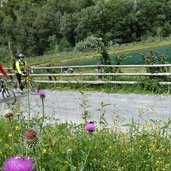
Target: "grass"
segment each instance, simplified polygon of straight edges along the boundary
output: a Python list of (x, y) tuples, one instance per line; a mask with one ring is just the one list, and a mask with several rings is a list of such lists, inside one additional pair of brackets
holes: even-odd
[(166, 46), (171, 45), (171, 39), (169, 40), (164, 40), (157, 42), (153, 42), (141, 44), (134, 44), (134, 46), (124, 46), (120, 48), (114, 50), (110, 49), (110, 53), (112, 54), (125, 53), (137, 51), (142, 50), (146, 49), (145, 50), (158, 47)]
[[(141, 94), (169, 94), (171, 93), (170, 88), (171, 90), (171, 86), (169, 85), (159, 85), (159, 82), (162, 81), (167, 81), (167, 80), (152, 78), (154, 79), (147, 77), (140, 77), (136, 76), (138, 77), (121, 77), (103, 78), (103, 80), (112, 81), (136, 81), (139, 83), (132, 85), (134, 84), (114, 84), (110, 83), (102, 84), (85, 84), (81, 83), (73, 84), (65, 84), (59, 83), (51, 84), (41, 83), (40, 82), (39, 87), (47, 89), (52, 89), (62, 91), (72, 91), (70, 90), (79, 91), (93, 91), (109, 93), (117, 93), (126, 94), (130, 93)], [(79, 78), (79, 80), (85, 80), (83, 81), (90, 80), (99, 80), (95, 77), (82, 77), (84, 78)], [(65, 80), (74, 80), (74, 78), (66, 78)], [(78, 80), (76, 76), (75, 80)], [(61, 79), (64, 80), (63, 78)]]
[[(93, 59), (97, 61), (98, 61), (97, 58), (101, 55), (96, 51), (89, 51), (85, 52), (76, 53), (72, 52), (66, 52), (50, 55), (39, 57), (35, 57), (33, 58), (29, 57), (28, 59), (28, 63), (30, 63), (32, 65), (42, 65), (48, 66), (61, 65), (76, 65), (77, 63), (79, 64), (82, 60), (83, 62), (81, 63), (86, 63), (87, 60)], [(110, 47), (108, 50), (109, 54), (112, 55), (124, 54), (141, 50), (145, 50), (153, 48), (162, 47), (162, 46), (164, 47), (170, 45), (171, 45), (171, 39), (167, 39), (169, 40), (164, 40), (156, 42), (145, 43), (141, 44), (139, 43), (132, 45), (116, 47)], [(41, 59), (41, 64), (40, 62)]]
[[(139, 121), (135, 122), (134, 117), (130, 123), (124, 123), (118, 113), (113, 113), (113, 123), (109, 125), (105, 122), (105, 114), (103, 109), (105, 105), (102, 106), (101, 111), (101, 119), (94, 122), (96, 128), (93, 132), (89, 132), (84, 129), (87, 124), (89, 119), (84, 115), (80, 113), (81, 116), (84, 116), (84, 123), (76, 124), (70, 122), (60, 123), (57, 118), (50, 118), (44, 116), (44, 99), (40, 97), (40, 104), (42, 104), (42, 109), (40, 109), (39, 117), (35, 116), (29, 120), (27, 115), (23, 116), (20, 107), (17, 105), (12, 107), (13, 113), (12, 117), (0, 117), (0, 164), (2, 167), (6, 160), (13, 156), (24, 157), (29, 157), (33, 162), (35, 171), (116, 171), (156, 171), (171, 170), (171, 150), (170, 133), (169, 128), (171, 122), (169, 118), (168, 121), (164, 122), (152, 120), (148, 116), (148, 120), (142, 118), (147, 113), (139, 112)], [(33, 137), (30, 141), (26, 141), (25, 137), (28, 130), (33, 130), (37, 133), (38, 143), (35, 143)], [(55, 124), (50, 124), (50, 119), (54, 121)], [(86, 104), (84, 103), (84, 109), (86, 112)]]

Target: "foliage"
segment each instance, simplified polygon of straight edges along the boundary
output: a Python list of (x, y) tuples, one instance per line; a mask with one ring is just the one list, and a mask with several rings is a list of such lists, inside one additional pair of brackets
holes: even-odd
[[(97, 51), (99, 52), (101, 56), (97, 58), (100, 64), (105, 65), (111, 65), (112, 63), (111, 64), (111, 59), (107, 51), (107, 49), (104, 43), (102, 38), (99, 38), (94, 36), (91, 36), (87, 37), (85, 41), (82, 41), (77, 44), (75, 48), (75, 51), (81, 51), (91, 49), (99, 50)], [(112, 69), (109, 67), (107, 67), (103, 70), (106, 72), (112, 72)]]
[(93, 36), (89, 36), (83, 41), (81, 41), (76, 44), (75, 49), (76, 52), (94, 49), (97, 49), (100, 43), (101, 45), (102, 43), (102, 38), (100, 38)]
[[(114, 63), (117, 65), (121, 65), (122, 64), (124, 59), (129, 58), (131, 58), (131, 56), (125, 55), (116, 55), (114, 59)], [(116, 68), (113, 69), (114, 72), (121, 72), (121, 69), (116, 67)]]
[(152, 77), (151, 78), (149, 77), (150, 78), (146, 77), (146, 78), (143, 77), (139, 79), (139, 85), (143, 90), (151, 92), (157, 94), (162, 94), (162, 93), (167, 91), (167, 87), (163, 85), (160, 85), (159, 83), (160, 79), (156, 79)]
[[(166, 64), (167, 56), (166, 54), (159, 54), (158, 52), (152, 51), (151, 52), (147, 54), (143, 54), (142, 57), (143, 55), (143, 59), (145, 63), (145, 64), (149, 65), (160, 64)], [(147, 68), (147, 72), (154, 73), (166, 72), (167, 70), (167, 68), (163, 67), (154, 67), (150, 68), (151, 67)]]
[(134, 42), (151, 38), (158, 38), (170, 36), (171, 32), (171, 24), (170, 20), (171, 16), (171, 6), (169, 0), (143, 0), (139, 1), (129, 0), (130, 1), (122, 0), (97, 0), (99, 1), (91, 0), (66, 0), (40, 1), (10, 0), (4, 3), (0, 11), (0, 30), (1, 34), (0, 41), (0, 46), (7, 49), (9, 40), (12, 44), (12, 50), (15, 56), (21, 51), (25, 51), (30, 56), (37, 56), (57, 51), (62, 51), (74, 48), (77, 43), (83, 41), (89, 36), (100, 37), (104, 40), (105, 45), (111, 42), (112, 44)]

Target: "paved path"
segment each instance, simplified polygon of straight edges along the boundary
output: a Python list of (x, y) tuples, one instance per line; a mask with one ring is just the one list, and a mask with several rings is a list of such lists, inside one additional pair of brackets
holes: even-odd
[[(105, 112), (105, 118), (109, 124), (113, 124), (113, 120), (119, 119), (121, 123), (127, 123), (131, 121), (133, 116), (136, 122), (142, 117), (148, 121), (149, 119), (160, 120), (166, 121), (171, 115), (171, 96), (163, 95), (152, 95), (122, 94), (109, 94), (97, 92), (85, 92), (84, 96), (79, 92), (66, 92), (52, 91), (46, 90), (45, 107), (45, 112), (46, 116), (50, 118), (52, 123), (55, 119), (59, 119), (60, 122), (71, 121), (77, 123), (83, 122), (81, 115), (85, 110), (81, 107), (81, 103), (87, 101), (85, 106), (86, 110), (90, 113), (92, 118), (89, 120), (94, 120), (99, 121), (100, 113)], [(31, 116), (41, 116), (42, 110), (42, 106), (41, 99), (37, 96), (29, 95), (30, 100)], [(22, 96), (18, 96), (17, 103), (15, 106), (21, 106), (21, 109), (26, 116), (29, 110), (28, 103), (28, 98), (27, 94)], [(1, 110), (1, 114), (9, 107), (4, 103), (0, 103)], [(101, 103), (106, 104), (103, 109)]]

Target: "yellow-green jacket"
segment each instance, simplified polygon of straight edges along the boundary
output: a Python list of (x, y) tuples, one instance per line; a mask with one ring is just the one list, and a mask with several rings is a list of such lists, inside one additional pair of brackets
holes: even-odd
[(24, 70), (25, 66), (27, 66), (27, 63), (24, 61), (16, 61), (16, 73), (21, 74), (25, 71)]

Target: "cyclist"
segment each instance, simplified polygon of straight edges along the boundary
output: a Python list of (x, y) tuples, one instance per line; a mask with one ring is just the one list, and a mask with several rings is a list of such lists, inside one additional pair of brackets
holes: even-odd
[(17, 81), (17, 92), (22, 93), (23, 92), (23, 88), (24, 88), (22, 84), (21, 85), (21, 80), (22, 76), (26, 75), (24, 74), (24, 70), (27, 65), (27, 64), (24, 60), (25, 54), (21, 53), (18, 55), (18, 58), (15, 64), (16, 70), (15, 69)]
[(5, 70), (4, 69), (0, 63), (0, 70), (7, 80), (8, 78), (9, 80), (9, 77)]

